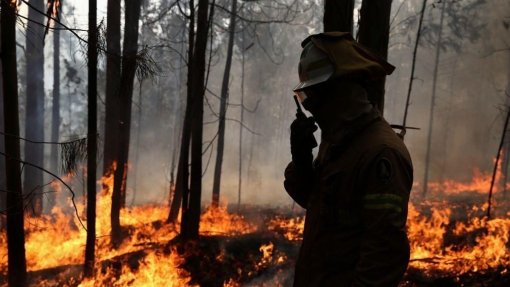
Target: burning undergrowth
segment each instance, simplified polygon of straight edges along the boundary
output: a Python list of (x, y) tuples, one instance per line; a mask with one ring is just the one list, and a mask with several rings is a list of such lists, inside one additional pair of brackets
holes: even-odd
[[(104, 178), (105, 187), (98, 201), (97, 242), (96, 277), (92, 280), (82, 280), (82, 265), (86, 233), (72, 211), (66, 212), (56, 207), (51, 214), (37, 219), (26, 218), (27, 237), (26, 248), (30, 282), (32, 286), (251, 286), (291, 286), (294, 266), (300, 243), (304, 225), (304, 213), (295, 211), (257, 206), (242, 206), (239, 214), (227, 209), (226, 205), (205, 208), (201, 218), (200, 240), (188, 242), (180, 240), (178, 236), (178, 226), (164, 223), (169, 209), (163, 206), (148, 205), (125, 208), (121, 214), (121, 222), (124, 228), (124, 243), (117, 249), (111, 249), (109, 242), (109, 209), (111, 204), (109, 191), (110, 178)], [(489, 219), (485, 216), (487, 209), (485, 187), (481, 184), (486, 181), (475, 178), (477, 191), (470, 183), (435, 183), (430, 187), (439, 186), (446, 188), (441, 192), (433, 189), (428, 201), (415, 197), (414, 203), (409, 205), (408, 230), (411, 247), (411, 259), (409, 268), (402, 286), (510, 286), (510, 243), (510, 204), (506, 203), (503, 190), (496, 190), (493, 216)], [(0, 235), (0, 285), (6, 282), (7, 263), (5, 233)], [(84, 205), (78, 205), (78, 213), (83, 216)], [(464, 192), (458, 192), (461, 185), (470, 188)], [(450, 194), (447, 185), (454, 190)]]

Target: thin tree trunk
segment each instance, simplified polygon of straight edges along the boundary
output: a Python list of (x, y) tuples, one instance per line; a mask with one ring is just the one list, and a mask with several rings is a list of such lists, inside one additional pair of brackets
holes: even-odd
[(120, 89), (121, 67), (121, 48), (120, 44), (121, 10), (121, 0), (108, 0), (107, 7), (107, 19), (106, 42), (107, 47), (106, 62), (106, 83), (105, 106), (105, 121), (104, 140), (103, 163), (103, 176), (113, 172), (112, 168), (117, 154), (119, 143), (119, 134), (118, 130), (119, 122)]
[[(503, 148), (504, 154), (504, 161), (502, 162), (503, 172), (503, 187), (502, 196), (506, 201), (508, 194), (507, 184), (508, 178), (508, 174), (510, 169), (509, 164), (510, 166), (510, 137), (508, 136), (510, 133), (506, 130), (505, 147)], [(510, 107), (510, 61), (508, 62), (507, 81), (507, 85), (505, 93), (506, 101), (506, 105)]]
[(497, 152), (496, 159), (493, 170), (491, 182), (489, 191), (488, 202), (487, 214), (486, 215), (487, 219), (491, 219), (491, 210), (492, 202), (493, 188), (495, 184), (496, 176), (502, 149), (508, 126), (510, 118), (510, 107), (507, 106), (506, 109), (507, 109), (506, 114), (503, 131), (501, 137)]
[[(182, 86), (183, 64), (182, 58), (180, 58), (179, 65), (179, 76), (176, 100), (175, 100), (173, 112), (173, 125), (172, 130), (173, 138), (171, 159), (170, 172), (169, 195), (168, 200), (169, 206), (171, 206), (173, 197), (176, 189), (175, 174), (177, 163), (177, 152), (179, 148), (179, 135), (181, 134), (182, 120), (181, 121), (182, 113), (182, 107), (181, 94)], [(184, 21), (183, 34), (181, 41), (180, 53), (183, 54), (184, 53), (185, 29), (185, 23)], [(179, 202), (180, 205), (180, 199)]]
[(107, 47), (107, 60), (105, 114), (104, 148), (103, 165), (103, 176), (113, 172), (112, 167), (117, 155), (119, 143), (119, 133), (118, 129), (119, 123), (120, 88), (121, 68), (121, 49), (120, 40), (121, 35), (120, 31), (121, 21), (121, 0), (108, 0), (107, 13), (107, 33), (106, 37)]
[[(178, 217), (180, 207), (182, 201), (182, 206), (188, 206), (187, 197), (189, 193), (189, 155), (191, 135), (191, 114), (193, 102), (192, 89), (193, 85), (192, 80), (192, 65), (194, 61), (194, 48), (195, 32), (194, 34), (195, 23), (194, 0), (189, 0), (190, 16), (190, 23), (188, 33), (188, 60), (187, 83), (187, 99), (182, 131), (179, 159), (177, 170), (175, 190), (167, 222), (170, 223), (175, 223)], [(182, 219), (181, 218), (181, 225), (183, 224)]]
[(242, 180), (242, 161), (243, 157), (242, 155), (243, 131), (243, 127), (242, 123), (244, 122), (244, 92), (245, 70), (245, 35), (243, 30), (242, 37), (242, 48), (241, 75), (241, 98), (240, 102), (241, 106), (240, 111), (240, 122), (239, 129), (240, 127), (239, 134), (239, 152), (238, 175), (238, 191), (237, 210), (239, 213), (240, 209), (241, 202)]
[(236, 12), (237, 0), (233, 0), (232, 2), (229, 27), (229, 37), (226, 60), (222, 84), (220, 106), (218, 130), (218, 136), (216, 160), (214, 174), (212, 196), (212, 205), (217, 207), (219, 205), (220, 187), (221, 179), (224, 148), (225, 132), (225, 121), (229, 91), (229, 83), (233, 52), (236, 20)]
[(436, 45), (436, 51), (434, 66), (433, 77), (432, 90), (431, 103), (429, 117), (429, 127), (427, 139), (426, 155), (425, 160), (425, 165), (422, 196), (425, 197), (427, 193), (428, 189), (428, 183), (430, 164), (430, 155), (432, 143), (433, 128), (434, 120), (434, 113), (436, 96), (437, 88), (437, 81), (439, 62), (441, 52), (442, 38), (443, 26), (445, 10), (445, 5), (446, 1), (442, 2), (441, 10), (440, 23), (438, 35), (438, 39)]
[(7, 234), (8, 264), (8, 283), (10, 287), (17, 286), (26, 286), (26, 270), (25, 247), (23, 200), (21, 180), (21, 173), (19, 161), (20, 155), (18, 105), (18, 97), (15, 36), (16, 14), (16, 2), (1, 1), (1, 41), (3, 81), (3, 111), (5, 128), (5, 132), (13, 137), (5, 136), (6, 170), (5, 168), (7, 190), (9, 190), (6, 197), (7, 213)]
[[(6, 176), (4, 171), (6, 170), (5, 161), (5, 157), (0, 155), (0, 226), (0, 231), (4, 231), (6, 226), (6, 219), (5, 215), (6, 209), (6, 192), (1, 191), (2, 190), (6, 190)], [(0, 57), (0, 130), (5, 132), (4, 124), (3, 91), (3, 77), (1, 59)], [(5, 142), (4, 135), (0, 134), (0, 152), (5, 153)], [(1, 53), (1, 47), (0, 49), (0, 55)]]
[[(370, 0), (363, 0), (360, 13), (359, 33), (358, 34), (360, 43), (367, 47), (384, 59), (387, 59), (389, 35), (389, 28), (392, 0), (380, 0), (376, 1)], [(384, 110), (385, 77), (369, 82), (366, 86), (369, 99), (379, 110), (382, 114)]]
[(120, 210), (123, 206), (123, 199), (125, 199), (127, 176), (127, 168), (129, 149), (131, 118), (133, 87), (133, 83), (136, 70), (136, 62), (139, 21), (141, 6), (141, 0), (125, 0), (125, 19), (126, 17), (123, 48), (121, 82), (119, 94), (122, 98), (120, 107), (119, 138), (119, 149), (117, 159), (117, 166), (114, 176), (114, 186), (112, 196), (111, 221), (111, 242), (113, 247), (118, 247), (121, 242)]
[(410, 79), (408, 89), (404, 114), (402, 126), (404, 127), (406, 126), (408, 111), (410, 103), (410, 99), (412, 91), (412, 88), (414, 80), (415, 67), (417, 55), (418, 48), (421, 35), (421, 30), (427, 2), (427, 0), (423, 0), (420, 15), (414, 48), (412, 62)]
[(139, 85), (138, 101), (137, 118), (136, 136), (135, 151), (134, 169), (133, 176), (133, 195), (131, 203), (131, 205), (133, 205), (136, 198), (137, 187), (138, 177), (139, 155), (140, 151), (141, 126), (142, 124), (142, 94), (143, 80), (140, 80)]
[[(30, 7), (28, 10), (28, 18), (32, 20), (27, 23), (26, 44), (26, 107), (25, 130), (25, 138), (36, 141), (44, 141), (44, 45), (43, 41), (44, 33), (44, 27), (35, 23), (44, 23), (45, 16)], [(42, 197), (43, 175), (41, 170), (28, 166), (24, 168), (24, 194), (28, 196), (29, 204), (29, 211), (35, 216), (39, 216), (42, 211)], [(26, 161), (38, 166), (44, 166), (44, 145), (26, 142), (24, 144), (24, 157)], [(45, 4), (44, 0), (30, 0), (29, 2), (32, 6), (40, 11), (45, 11)]]
[(352, 33), (353, 29), (353, 22), (354, 0), (324, 0), (324, 15), (323, 20), (324, 32), (335, 31), (349, 32)]
[(88, 125), (87, 148), (87, 233), (84, 268), (84, 275), (87, 277), (92, 277), (94, 273), (95, 255), (95, 241), (96, 237), (95, 233), (96, 219), (96, 174), (97, 166), (96, 162), (97, 146), (97, 56), (98, 35), (97, 30), (97, 5), (96, 0), (89, 0), (89, 16), (88, 23), (89, 27), (88, 36), (88, 51), (87, 55), (88, 63)]
[(197, 239), (199, 235), (199, 227), (201, 207), (202, 167), (203, 112), (205, 68), (206, 48), (207, 44), (209, 19), (208, 18), (208, 0), (199, 0), (197, 16), (197, 32), (196, 43), (193, 54), (194, 58), (191, 68), (192, 70), (192, 94), (193, 98), (192, 113), (192, 119), (191, 164), (189, 200), (185, 200), (188, 205), (183, 205), (181, 228), (181, 234), (184, 239)]
[[(51, 140), (53, 142), (58, 142), (59, 138), (60, 130), (60, 29), (59, 31), (60, 26), (56, 21), (54, 24), (56, 29), (53, 32), (53, 88), (52, 111)], [(52, 171), (58, 174), (58, 146), (54, 144), (51, 145), (50, 166)], [(56, 193), (49, 193), (48, 196), (47, 206), (46, 210), (50, 211), (55, 204), (56, 200)], [(61, 7), (59, 5), (59, 10)], [(58, 13), (60, 14), (60, 10)]]

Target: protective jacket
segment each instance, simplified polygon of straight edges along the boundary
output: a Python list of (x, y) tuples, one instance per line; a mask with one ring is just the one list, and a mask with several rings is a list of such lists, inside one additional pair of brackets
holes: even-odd
[(292, 161), (285, 171), (285, 187), (290, 196), (307, 211), (302, 244), (295, 272), (294, 287), (361, 286), (397, 286), (406, 270), (410, 253), (405, 227), (407, 215), (407, 206), (413, 179), (413, 171), (411, 159), (406, 147), (390, 126), (375, 110), (355, 120), (348, 129), (344, 129), (326, 140), (322, 140), (317, 157), (311, 168), (296, 166)]

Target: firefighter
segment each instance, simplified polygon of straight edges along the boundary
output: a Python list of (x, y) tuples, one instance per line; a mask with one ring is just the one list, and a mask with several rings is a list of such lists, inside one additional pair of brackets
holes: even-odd
[[(294, 287), (331, 286), (397, 286), (405, 272), (409, 261), (410, 251), (405, 227), (407, 216), (409, 196), (413, 180), (413, 168), (409, 153), (403, 142), (368, 99), (366, 87), (369, 82), (379, 77), (391, 74), (394, 67), (370, 52), (355, 41), (349, 33), (329, 32), (310, 36), (302, 42), (303, 49), (299, 64), (299, 83), (294, 91), (305, 108), (314, 117), (299, 116), (291, 125), (291, 150), (292, 160), (286, 168), (284, 186), (291, 197), (307, 211), (302, 243), (296, 264)], [(321, 140), (317, 156), (314, 161), (312, 151), (316, 144), (313, 134), (317, 129), (316, 123), (321, 130)]]

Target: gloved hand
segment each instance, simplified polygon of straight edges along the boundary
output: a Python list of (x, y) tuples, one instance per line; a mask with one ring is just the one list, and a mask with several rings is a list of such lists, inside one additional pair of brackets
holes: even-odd
[(317, 129), (313, 117), (308, 117), (304, 116), (298, 116), (292, 123), (290, 127), (291, 133), (290, 142), (291, 140), (291, 149), (292, 159), (294, 163), (298, 166), (311, 166), (312, 160), (313, 160), (312, 149), (317, 146), (317, 143), (313, 135), (313, 134)]

